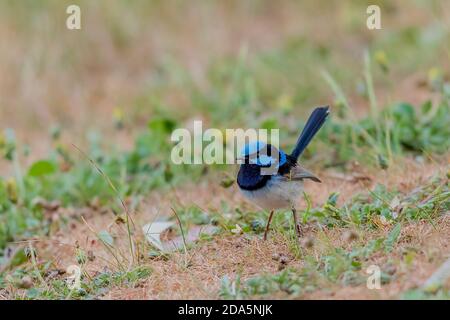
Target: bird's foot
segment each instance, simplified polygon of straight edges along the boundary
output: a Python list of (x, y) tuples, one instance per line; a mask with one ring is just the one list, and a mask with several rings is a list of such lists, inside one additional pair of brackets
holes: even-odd
[(267, 240), (267, 236), (270, 229), (270, 225), (273, 215), (274, 211), (272, 210), (269, 215), (268, 222), (267, 222), (263, 238), (264, 242), (265, 241)]
[(293, 219), (294, 221), (295, 231), (298, 238), (299, 240), (302, 236), (301, 227), (298, 221), (296, 210), (295, 208), (292, 208)]

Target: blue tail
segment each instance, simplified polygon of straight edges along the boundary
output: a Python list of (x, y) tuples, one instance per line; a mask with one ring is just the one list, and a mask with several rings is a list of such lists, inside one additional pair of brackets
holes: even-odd
[(295, 149), (292, 151), (291, 156), (297, 159), (302, 153), (308, 145), (314, 136), (323, 125), (329, 113), (329, 106), (319, 107), (314, 110), (310, 116), (297, 141)]

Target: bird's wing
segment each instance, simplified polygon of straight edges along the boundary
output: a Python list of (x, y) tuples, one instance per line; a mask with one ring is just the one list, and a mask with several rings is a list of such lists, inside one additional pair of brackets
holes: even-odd
[(296, 166), (291, 167), (290, 171), (283, 175), (289, 180), (293, 180), (293, 181), (297, 180), (310, 179), (316, 182), (321, 182), (321, 180), (315, 175), (307, 170), (303, 167), (301, 165), (297, 164)]

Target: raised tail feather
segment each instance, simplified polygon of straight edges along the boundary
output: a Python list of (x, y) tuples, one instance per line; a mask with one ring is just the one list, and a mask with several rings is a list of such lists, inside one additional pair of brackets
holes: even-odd
[(316, 133), (317, 133), (324, 123), (329, 113), (329, 106), (319, 107), (314, 110), (310, 116), (297, 141), (295, 149), (292, 151), (291, 156), (296, 159), (299, 157), (308, 145)]

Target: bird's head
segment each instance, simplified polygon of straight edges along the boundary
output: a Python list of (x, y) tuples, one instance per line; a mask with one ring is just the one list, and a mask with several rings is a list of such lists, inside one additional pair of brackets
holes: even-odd
[(239, 160), (243, 164), (255, 164), (262, 167), (269, 167), (275, 165), (276, 168), (285, 164), (287, 160), (286, 155), (283, 151), (278, 149), (270, 144), (260, 141), (256, 141), (245, 144), (240, 153), (240, 156), (235, 160)]

